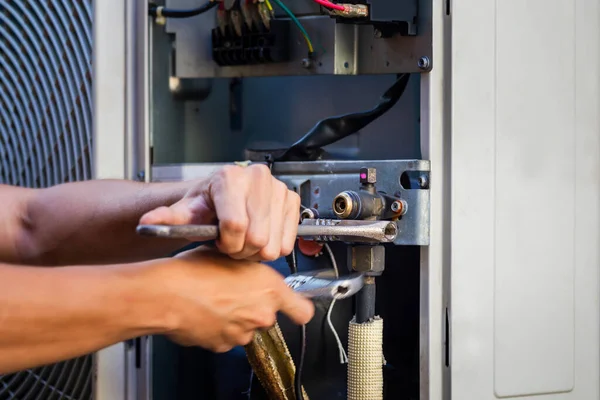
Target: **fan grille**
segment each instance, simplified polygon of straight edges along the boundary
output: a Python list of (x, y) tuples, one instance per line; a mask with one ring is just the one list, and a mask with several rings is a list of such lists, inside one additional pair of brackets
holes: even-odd
[(89, 179), (91, 174), (91, 160), (90, 147), (92, 123), (91, 70), (92, 0), (54, 1), (0, 0), (0, 163), (0, 182), (30, 187), (46, 187), (58, 183)]
[[(91, 179), (92, 98), (91, 93), (92, 17), (92, 0), (0, 0), (0, 183), (29, 187), (46, 187), (65, 182)], [(0, 400), (27, 400), (32, 399), (55, 400), (83, 400), (92, 398), (92, 355), (80, 358), (0, 377)]]

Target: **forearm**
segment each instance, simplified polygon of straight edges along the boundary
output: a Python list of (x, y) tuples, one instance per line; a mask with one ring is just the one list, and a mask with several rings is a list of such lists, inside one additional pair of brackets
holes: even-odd
[(154, 293), (144, 276), (147, 272), (145, 266), (140, 265), (97, 267), (73, 267), (47, 268), (16, 266), (0, 264), (0, 374), (51, 363), (90, 353), (115, 343), (139, 336), (159, 333), (166, 329), (169, 313), (166, 309), (168, 301), (161, 301), (159, 292)]
[(189, 183), (158, 183), (150, 184), (130, 181), (101, 180), (71, 183), (35, 191), (27, 202), (22, 225), (19, 229), (16, 248), (20, 251), (17, 258), (19, 263), (38, 265), (69, 265), (132, 262), (163, 256), (186, 244), (181, 241), (141, 237), (135, 234), (135, 228), (139, 219), (144, 213), (161, 206), (169, 206), (182, 198), (189, 187)]

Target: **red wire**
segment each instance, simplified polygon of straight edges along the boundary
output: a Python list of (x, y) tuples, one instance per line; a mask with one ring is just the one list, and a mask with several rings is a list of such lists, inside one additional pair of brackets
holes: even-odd
[(333, 9), (341, 11), (344, 11), (345, 9), (343, 6), (336, 4), (329, 2), (331, 1), (323, 0), (312, 0), (319, 4), (327, 8)]

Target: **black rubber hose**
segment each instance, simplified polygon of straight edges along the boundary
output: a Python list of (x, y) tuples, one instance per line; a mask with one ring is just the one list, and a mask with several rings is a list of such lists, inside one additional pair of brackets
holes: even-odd
[(356, 323), (363, 323), (367, 322), (372, 319), (375, 315), (376, 293), (376, 287), (374, 278), (370, 277), (366, 280), (364, 287), (356, 294)]
[(400, 99), (406, 88), (409, 80), (410, 74), (401, 74), (394, 84), (382, 95), (377, 105), (370, 110), (362, 112), (347, 114), (340, 116), (330, 117), (320, 121), (304, 136), (283, 153), (276, 161), (286, 161), (307, 159), (311, 159), (311, 153), (318, 151), (323, 147), (331, 144), (359, 131), (391, 109)]
[[(187, 18), (202, 14), (217, 6), (219, 2), (213, 1), (209, 1), (209, 2), (199, 7), (192, 9), (183, 10), (164, 8), (161, 11), (161, 15), (165, 17), (172, 18)], [(157, 17), (157, 12), (158, 6), (153, 4), (149, 8), (149, 15), (153, 17)]]

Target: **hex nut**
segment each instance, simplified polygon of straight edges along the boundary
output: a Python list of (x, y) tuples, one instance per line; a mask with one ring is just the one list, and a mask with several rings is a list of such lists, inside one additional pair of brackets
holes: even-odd
[(352, 270), (365, 273), (372, 275), (379, 275), (385, 270), (385, 247), (381, 245), (370, 246), (368, 245), (360, 245), (356, 246), (350, 246), (349, 251), (349, 258), (350, 256)]

